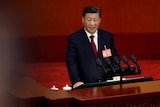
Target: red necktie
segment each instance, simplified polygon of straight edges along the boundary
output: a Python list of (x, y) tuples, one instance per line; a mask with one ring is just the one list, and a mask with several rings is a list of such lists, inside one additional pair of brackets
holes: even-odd
[(94, 51), (96, 58), (98, 55), (97, 51), (96, 46), (93, 40), (94, 36), (92, 35), (90, 36), (91, 40), (91, 44)]

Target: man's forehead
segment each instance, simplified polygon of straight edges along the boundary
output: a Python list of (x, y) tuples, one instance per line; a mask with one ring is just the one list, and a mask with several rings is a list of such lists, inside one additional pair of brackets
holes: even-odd
[(99, 14), (97, 13), (88, 13), (84, 16), (87, 17), (99, 17)]

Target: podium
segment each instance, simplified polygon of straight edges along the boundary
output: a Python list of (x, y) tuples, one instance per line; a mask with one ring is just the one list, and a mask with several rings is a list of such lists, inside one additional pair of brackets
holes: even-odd
[(119, 84), (131, 83), (138, 82), (151, 81), (154, 79), (151, 77), (138, 77), (134, 78), (122, 79), (122, 81), (120, 80), (109, 80), (101, 82), (97, 82), (89, 83), (84, 84), (76, 88), (76, 89), (83, 88), (95, 87), (102, 86), (114, 85)]
[[(75, 90), (67, 91), (60, 90), (58, 91), (54, 91), (41, 85), (31, 78), (27, 77), (22, 80), (19, 80), (19, 83), (17, 82), (15, 87), (10, 87), (8, 91), (12, 97), (12, 99), (9, 103), (14, 103), (15, 106), (10, 106), (13, 107), (20, 107), (18, 106), (25, 107), (159, 107), (160, 105), (160, 80), (148, 81), (148, 80), (153, 78), (139, 78), (139, 80), (147, 79), (146, 80), (146, 81), (141, 82), (143, 81), (128, 83), (121, 84), (94, 86), (95, 85), (104, 84), (102, 83), (85, 84), (87, 85), (85, 86), (89, 88), (80, 88)], [(114, 81), (115, 84), (118, 81)], [(127, 80), (126, 82), (130, 81), (131, 80)]]

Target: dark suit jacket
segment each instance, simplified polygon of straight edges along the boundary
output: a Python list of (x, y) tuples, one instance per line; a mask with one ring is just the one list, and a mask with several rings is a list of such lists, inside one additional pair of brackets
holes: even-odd
[[(85, 83), (96, 82), (102, 79), (104, 72), (102, 69), (98, 68), (98, 66), (96, 62), (96, 58), (91, 45), (85, 31), (84, 32), (84, 28), (81, 29), (69, 35), (68, 40), (67, 48), (66, 53), (66, 62), (70, 79), (73, 85), (76, 82), (81, 81)], [(118, 54), (115, 48), (114, 41), (112, 34), (112, 33), (109, 32), (104, 30), (98, 29), (98, 58), (100, 58), (102, 62), (104, 67), (106, 67), (108, 66), (106, 62), (104, 60), (102, 54), (102, 50), (104, 50), (104, 45), (111, 49), (112, 57), (109, 58), (111, 58), (114, 56), (118, 56)]]

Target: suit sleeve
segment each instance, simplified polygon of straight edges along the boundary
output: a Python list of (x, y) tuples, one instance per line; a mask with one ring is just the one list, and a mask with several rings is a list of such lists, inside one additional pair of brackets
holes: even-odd
[(78, 70), (77, 57), (76, 52), (77, 54), (76, 50), (77, 51), (76, 43), (74, 39), (70, 37), (69, 36), (68, 40), (66, 52), (66, 62), (69, 75), (72, 85), (73, 84), (79, 81), (81, 81), (79, 75), (78, 74)]
[(112, 36), (111, 41), (111, 45), (113, 57), (116, 56), (118, 56), (118, 54), (117, 50), (115, 46), (114, 40), (114, 36), (112, 34), (111, 38)]

